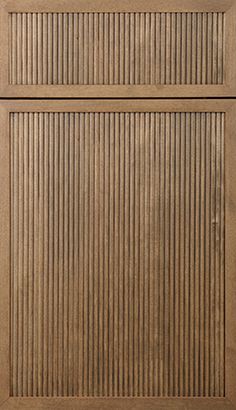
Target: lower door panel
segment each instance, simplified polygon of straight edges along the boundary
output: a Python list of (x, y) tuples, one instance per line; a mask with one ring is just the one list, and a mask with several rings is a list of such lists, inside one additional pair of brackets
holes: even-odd
[(0, 110), (1, 120), (0, 176), (1, 186), (1, 265), (0, 314), (2, 326), (0, 340), (0, 389), (3, 409), (19, 408), (158, 409), (233, 409), (236, 402), (236, 329), (234, 316), (236, 308), (235, 254), (236, 234), (236, 145), (235, 132), (236, 104), (232, 101), (177, 100), (147, 101), (103, 101), (14, 101), (2, 102)]

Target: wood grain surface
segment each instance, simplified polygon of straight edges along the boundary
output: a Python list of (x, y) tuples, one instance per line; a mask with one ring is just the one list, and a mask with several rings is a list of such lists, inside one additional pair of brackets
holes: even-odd
[(236, 101), (236, 0), (49, 0), (1, 0), (0, 7), (0, 245), (0, 408), (4, 410), (19, 409), (108, 410), (236, 410), (236, 251)]

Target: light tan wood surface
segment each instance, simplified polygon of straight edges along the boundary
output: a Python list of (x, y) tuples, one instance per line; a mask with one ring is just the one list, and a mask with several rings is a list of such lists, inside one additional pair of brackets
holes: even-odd
[(154, 2), (150, 0), (143, 2), (131, 0), (112, 1), (55, 1), (6, 0), (1, 2), (0, 29), (1, 46), (0, 55), (1, 66), (0, 87), (2, 97), (117, 97), (181, 97), (234, 96), (236, 92), (236, 79), (235, 70), (236, 56), (234, 40), (236, 36), (235, 20), (236, 16), (236, 0), (203, 1), (199, 0), (177, 1), (171, 0)]
[(236, 103), (232, 100), (199, 100), (93, 101), (5, 101), (0, 104), (1, 126), (1, 213), (0, 267), (1, 271), (0, 304), (1, 331), (0, 346), (0, 387), (2, 408), (45, 408), (190, 409), (233, 409), (236, 402), (235, 386), (236, 376), (236, 328), (235, 321), (236, 299), (235, 266), (236, 220), (235, 216), (236, 198), (235, 157)]

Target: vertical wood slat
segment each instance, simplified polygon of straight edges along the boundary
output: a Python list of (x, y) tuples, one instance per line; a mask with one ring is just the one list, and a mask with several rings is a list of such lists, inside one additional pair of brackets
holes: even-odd
[(11, 196), (12, 200), (11, 225), (11, 301), (11, 392), (13, 396), (97, 396), (224, 397), (224, 151), (224, 113), (14, 113), (10, 115), (11, 127)]
[(224, 13), (204, 13), (198, 12), (164, 13), (101, 13), (9, 13), (10, 49), (9, 56), (10, 66), (10, 84), (21, 84), (25, 85), (40, 84), (67, 85), (71, 84), (98, 85), (107, 85), (118, 84), (122, 85), (157, 84), (223, 84), (224, 63), (223, 59), (225, 42), (224, 35)]

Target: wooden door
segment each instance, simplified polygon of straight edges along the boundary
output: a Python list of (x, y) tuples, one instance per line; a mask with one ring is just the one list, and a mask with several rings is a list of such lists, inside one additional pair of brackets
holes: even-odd
[(236, 174), (235, 169), (236, 147), (235, 133), (236, 103), (232, 100), (92, 101), (4, 101), (0, 108), (1, 129), (0, 172), (1, 198), (0, 224), (1, 228), (0, 253), (1, 262), (0, 313), (1, 326), (0, 347), (0, 386), (2, 409), (26, 408), (91, 409), (178, 409), (182, 410), (233, 409), (236, 404), (236, 334), (235, 317), (236, 305), (235, 254), (236, 232)]

